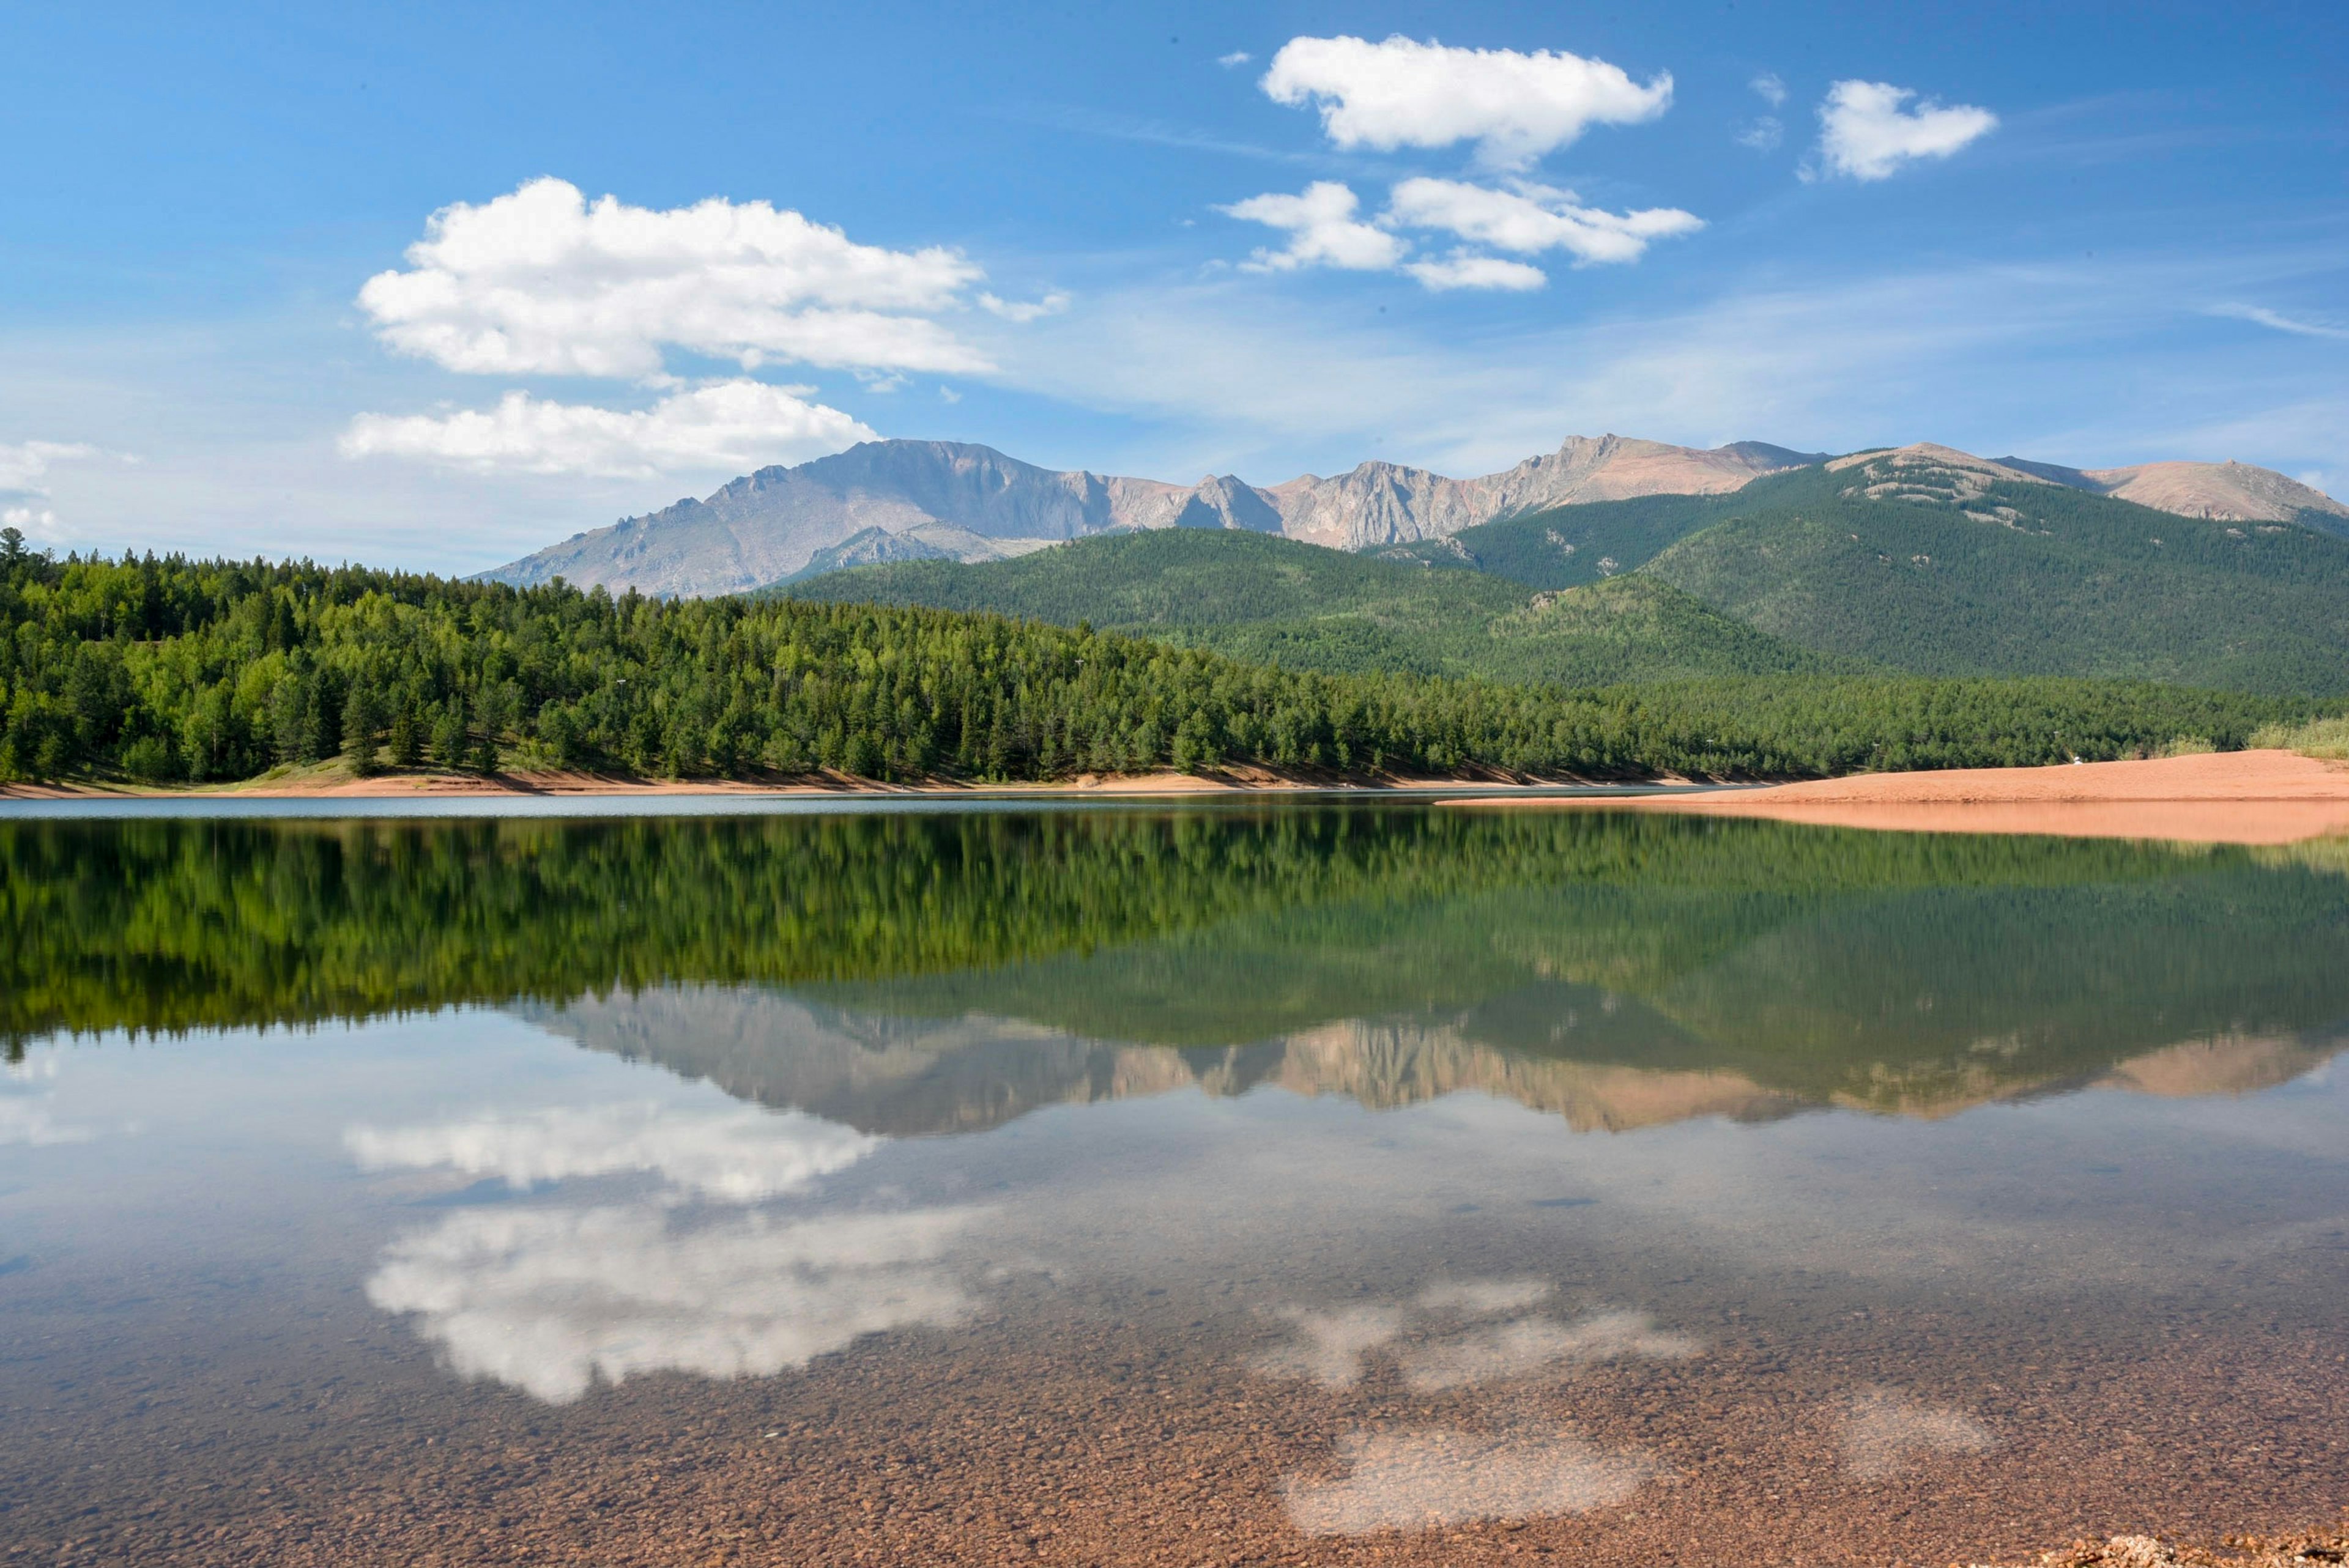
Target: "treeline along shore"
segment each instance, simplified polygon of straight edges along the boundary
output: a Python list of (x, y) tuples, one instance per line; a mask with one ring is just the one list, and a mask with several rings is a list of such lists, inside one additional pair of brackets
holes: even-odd
[(664, 600), (553, 584), (525, 589), (357, 567), (147, 556), (52, 558), (8, 531), (0, 543), (0, 780), (126, 779), (161, 785), (243, 780), (278, 766), (345, 758), (357, 769), (600, 769), (647, 777), (768, 778), (829, 773), (894, 782), (1048, 780), (1091, 773), (1262, 768), (1368, 776), (1495, 770), (1533, 777), (1814, 778), (1863, 770), (2018, 765), (2147, 755), (2179, 746), (2239, 748), (2261, 726), (2308, 719), (2315, 703), (2139, 682), (1847, 676), (1729, 678), (1581, 690), (1387, 674), (1329, 674), (1253, 664), (1137, 637), (988, 614), (861, 603), (737, 598)]

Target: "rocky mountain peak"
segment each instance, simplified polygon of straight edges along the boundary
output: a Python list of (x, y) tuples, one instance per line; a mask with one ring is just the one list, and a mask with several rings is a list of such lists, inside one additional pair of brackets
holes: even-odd
[(1480, 523), (1565, 505), (1660, 494), (1716, 494), (1734, 490), (1764, 475), (1822, 461), (1834, 471), (1855, 470), (1852, 492), (1973, 500), (1997, 482), (2069, 485), (2191, 516), (2233, 521), (2300, 521), (2349, 527), (2349, 507), (2281, 474), (2249, 465), (2167, 462), (2088, 471), (2017, 459), (1992, 460), (1930, 442), (1836, 458), (1752, 441), (1699, 449), (1612, 433), (1567, 437), (1557, 449), (1500, 472), (1463, 480), (1376, 458), (1331, 479), (1308, 474), (1263, 489), (1230, 474), (1208, 474), (1194, 485), (1038, 467), (979, 444), (928, 439), (876, 439), (800, 466), (761, 468), (699, 499), (575, 536), (487, 575), (523, 585), (560, 575), (573, 582), (683, 596), (747, 591), (824, 565), (938, 555), (965, 561), (992, 559), (1100, 532), (1168, 527), (1247, 529), (1350, 550), (1443, 539)]

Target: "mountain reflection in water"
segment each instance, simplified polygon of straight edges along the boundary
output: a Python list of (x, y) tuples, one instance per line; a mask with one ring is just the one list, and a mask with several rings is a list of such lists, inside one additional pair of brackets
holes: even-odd
[(0, 824), (0, 1427), (18, 1437), (0, 1516), (57, 1562), (711, 1561), (976, 1563), (1420, 1562), (1988, 1561), (2102, 1528), (2273, 1529), (2338, 1501), (2349, 1170), (2342, 1152), (2349, 888), (2337, 846), (2290, 851), (1857, 833), (1763, 823), (1366, 806), (597, 822)]
[[(1092, 1041), (1020, 1022), (974, 1015), (940, 1021), (836, 1012), (788, 995), (750, 989), (695, 988), (583, 999), (567, 1006), (522, 1009), (522, 1016), (586, 1047), (663, 1067), (771, 1107), (805, 1109), (865, 1131), (897, 1137), (980, 1130), (1046, 1105), (1090, 1103), (1189, 1088), (1228, 1096), (1268, 1086), (1303, 1095), (1340, 1094), (1375, 1109), (1411, 1105), (1464, 1090), (1490, 1094), (1561, 1117), (1577, 1131), (1622, 1130), (1713, 1115), (1754, 1121), (1826, 1104), (1930, 1116), (2050, 1088), (2110, 1087), (2167, 1096), (2245, 1093), (2287, 1081), (2321, 1065), (2349, 1041), (2332, 1030), (2291, 1037), (2217, 1036), (2117, 1059), (2106, 1071), (2037, 1077), (2014, 1070), (2013, 1055), (1996, 1047), (1958, 1066), (1859, 1063), (1852, 1087), (1821, 1095), (1763, 1083), (1741, 1068), (1643, 1068), (1632, 1047), (1622, 1060), (1578, 1059), (1485, 1042), (1471, 1021), (1343, 1020), (1257, 1045), (1205, 1050)], [(1577, 1014), (1569, 1000), (1557, 1015), (1570, 1025)]]
[(2333, 1054), (2349, 1014), (2349, 966), (2330, 961), (2349, 931), (2349, 883), (2334, 855), (2091, 841), (1900, 835), (1630, 815), (1473, 813), (1373, 808), (612, 822), (0, 824), (0, 860), (18, 940), (0, 954), (0, 1037), (14, 1050), (43, 1033), (353, 1019), (468, 1002), (504, 1002), (584, 1044), (708, 1078), (740, 1097), (895, 1135), (986, 1128), (1036, 1106), (1187, 1088), (1230, 1095), (1266, 1083), (1392, 1107), (1464, 1089), (1504, 1095), (1588, 1128), (1629, 1128), (1705, 1114), (1762, 1119), (1822, 1104), (1932, 1116), (1989, 1099), (2105, 1082), (2170, 1095), (2240, 1091), (2284, 1080)]

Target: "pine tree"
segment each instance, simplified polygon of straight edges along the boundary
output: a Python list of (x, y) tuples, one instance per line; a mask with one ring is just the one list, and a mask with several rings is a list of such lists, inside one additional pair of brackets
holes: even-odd
[(365, 776), (378, 771), (378, 748), (380, 708), (371, 686), (363, 679), (352, 682), (342, 712), (340, 747), (357, 772)]
[(388, 747), (392, 765), (403, 769), (414, 769), (422, 762), (424, 747), (421, 724), (411, 707), (403, 705), (394, 717), (389, 729)]
[(439, 767), (451, 770), (461, 769), (470, 765), (471, 749), (462, 711), (461, 700), (452, 697), (440, 711), (433, 724), (430, 743), (431, 760)]

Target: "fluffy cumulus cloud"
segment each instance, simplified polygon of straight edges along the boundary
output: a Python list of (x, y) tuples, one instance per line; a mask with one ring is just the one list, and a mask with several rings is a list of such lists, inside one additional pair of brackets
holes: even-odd
[(1329, 140), (1342, 149), (1436, 148), (1474, 141), (1480, 160), (1495, 168), (1517, 169), (1574, 140), (1591, 124), (1630, 124), (1655, 119), (1670, 106), (1672, 78), (1662, 72), (1642, 86), (1615, 65), (1560, 51), (1455, 48), (1395, 35), (1377, 44), (1354, 36), (1294, 38), (1277, 52), (1259, 85), (1268, 97), (1283, 105), (1317, 107)]
[(1834, 83), (1819, 110), (1822, 131), (1819, 156), (1826, 172), (1867, 181), (1885, 179), (1908, 163), (1922, 159), (1949, 157), (1996, 128), (1998, 118), (1986, 108), (1962, 105), (1944, 107), (1927, 101), (1912, 108), (1903, 108), (1915, 91), (1879, 82), (1847, 80)]
[(575, 1401), (595, 1385), (667, 1369), (721, 1378), (771, 1375), (884, 1330), (956, 1323), (973, 1305), (948, 1268), (946, 1253), (977, 1211), (938, 1210), (885, 1215), (842, 1215), (781, 1223), (755, 1212), (691, 1227), (652, 1206), (463, 1212), (391, 1244), (365, 1287), (368, 1300), (383, 1311), (409, 1315), (460, 1376), (497, 1380), (554, 1404)]
[(1578, 205), (1573, 192), (1525, 182), (1505, 189), (1435, 178), (1413, 178), (1394, 186), (1384, 222), (1413, 228), (1444, 230), (1464, 239), (1525, 255), (1561, 250), (1583, 264), (1637, 261), (1652, 240), (1692, 232), (1703, 227), (1702, 220), (1679, 209), (1649, 209), (1619, 213)]
[(626, 1172), (657, 1174), (672, 1185), (718, 1200), (746, 1202), (784, 1194), (854, 1163), (879, 1146), (879, 1139), (812, 1116), (737, 1106), (705, 1110), (645, 1103), (550, 1109), (515, 1116), (485, 1116), (398, 1129), (354, 1128), (346, 1134), (346, 1146), (362, 1170), (441, 1169), (502, 1179), (517, 1189), (570, 1179)]
[(1396, 235), (1357, 218), (1358, 198), (1348, 186), (1335, 181), (1315, 181), (1299, 195), (1265, 193), (1219, 209), (1226, 215), (1288, 232), (1290, 237), (1286, 248), (1257, 250), (1246, 266), (1260, 271), (1285, 271), (1311, 266), (1329, 266), (1350, 270), (1387, 271), (1400, 265), (1409, 247)]
[(98, 448), (84, 443), (34, 440), (12, 444), (0, 443), (0, 526), (51, 536), (59, 532), (59, 521), (54, 510), (43, 504), (51, 492), (41, 483), (54, 464), (106, 457)]
[(630, 411), (540, 399), (522, 391), (510, 391), (493, 407), (436, 415), (361, 414), (346, 429), (338, 445), (346, 457), (393, 456), (479, 472), (498, 470), (642, 479), (667, 472), (736, 471), (770, 463), (802, 461), (876, 438), (874, 430), (836, 408), (805, 399), (811, 389), (737, 379), (670, 394), (647, 409)]
[[(1265, 194), (1219, 209), (1227, 215), (1286, 230), (1291, 238), (1284, 249), (1258, 249), (1243, 266), (1255, 271), (1287, 271), (1313, 266), (1406, 273), (1432, 291), (1471, 289), (1522, 291), (1541, 288), (1547, 277), (1536, 266), (1470, 247), (1480, 246), (1529, 255), (1563, 251), (1578, 264), (1636, 262), (1653, 240), (1701, 230), (1703, 222), (1678, 209), (1651, 209), (1618, 213), (1579, 205), (1573, 192), (1518, 181), (1505, 188), (1422, 176), (1393, 186), (1387, 209), (1368, 222), (1360, 215), (1358, 197), (1348, 186), (1333, 181), (1317, 181), (1299, 195)], [(1398, 230), (1440, 231), (1467, 243), (1441, 255), (1415, 257)]]
[(388, 347), (466, 373), (576, 375), (643, 378), (661, 374), (667, 347), (738, 360), (748, 369), (771, 358), (828, 367), (966, 373), (988, 369), (985, 358), (931, 316), (957, 305), (982, 270), (950, 248), (899, 251), (854, 242), (840, 231), (766, 203), (712, 199), (673, 211), (631, 206), (608, 194), (591, 202), (568, 181), (543, 177), (483, 204), (455, 203), (430, 217), (425, 237), (408, 250), (409, 270), (379, 273), (363, 286), (358, 302)]
[(61, 461), (98, 457), (98, 449), (85, 444), (32, 440), (16, 444), (0, 444), (0, 496), (21, 496), (47, 494), (36, 482), (44, 478), (52, 464)]
[(1423, 259), (1408, 263), (1403, 270), (1432, 292), (1446, 292), (1458, 289), (1522, 291), (1539, 289), (1547, 284), (1547, 275), (1538, 268), (1526, 263), (1461, 250), (1440, 258)]
[(988, 313), (1016, 323), (1028, 323), (1065, 311), (1071, 303), (1071, 296), (1064, 292), (1055, 291), (1048, 293), (1034, 302), (1018, 302), (1006, 300), (989, 293), (981, 293), (977, 297), (977, 303)]

